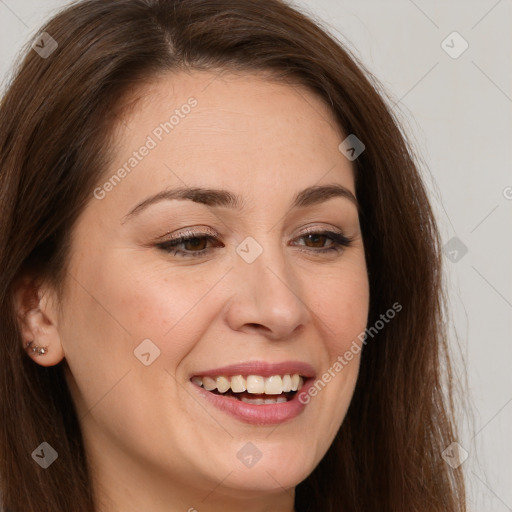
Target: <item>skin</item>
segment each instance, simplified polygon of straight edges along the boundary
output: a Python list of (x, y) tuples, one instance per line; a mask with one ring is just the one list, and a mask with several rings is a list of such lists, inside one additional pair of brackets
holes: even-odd
[[(62, 298), (44, 283), (32, 291), (28, 285), (20, 292), (20, 302), (23, 338), (48, 347), (48, 354), (38, 357), (28, 352), (37, 364), (48, 366), (63, 362), (82, 426), (100, 512), (249, 511), (293, 511), (294, 489), (313, 470), (328, 449), (347, 412), (357, 378), (361, 354), (357, 354), (294, 419), (279, 425), (255, 426), (239, 421), (190, 394), (190, 375), (197, 371), (245, 361), (263, 360), (273, 362), (296, 360), (311, 363), (318, 379), (365, 329), (368, 313), (369, 287), (357, 207), (347, 198), (334, 197), (312, 207), (290, 209), (294, 194), (312, 185), (340, 184), (355, 194), (352, 164), (337, 148), (344, 138), (325, 103), (306, 89), (275, 82), (262, 75), (216, 75), (205, 71), (164, 75), (138, 91), (140, 97), (117, 130), (113, 162), (100, 186), (142, 145), (155, 128), (193, 95), (199, 104), (119, 183), (102, 199), (92, 198), (75, 226), (68, 274)], [(146, 198), (160, 191), (186, 185), (226, 189), (244, 198), (244, 210), (238, 211), (179, 200), (158, 202), (125, 220), (126, 214)], [(185, 257), (160, 249), (155, 245), (186, 227), (202, 234), (206, 228), (216, 231), (220, 243), (199, 244), (199, 249), (210, 247), (206, 256)], [(312, 241), (302, 233), (308, 227), (338, 231), (353, 239), (349, 247), (323, 254), (319, 250), (334, 244), (329, 238)], [(239, 256), (235, 248), (249, 235), (261, 245), (263, 253), (250, 265)], [(146, 367), (133, 354), (143, 339), (150, 339), (160, 349), (160, 356)], [(247, 469), (236, 454), (249, 441), (263, 454), (257, 464)], [(178, 247), (191, 252), (199, 250), (189, 243)]]

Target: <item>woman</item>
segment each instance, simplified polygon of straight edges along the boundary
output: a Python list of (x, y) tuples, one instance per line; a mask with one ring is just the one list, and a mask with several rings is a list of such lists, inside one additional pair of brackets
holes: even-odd
[(450, 369), (443, 329), (439, 236), (422, 181), (398, 126), (378, 92), (349, 53), (308, 18), (278, 0), (255, 2), (228, 0), (85, 0), (68, 7), (42, 28), (5, 95), (0, 109), (1, 285), (2, 358), (0, 472), (4, 509), (11, 511), (283, 511), (464, 511), (465, 505), (462, 469), (446, 464), (441, 453), (457, 438), (451, 403)]

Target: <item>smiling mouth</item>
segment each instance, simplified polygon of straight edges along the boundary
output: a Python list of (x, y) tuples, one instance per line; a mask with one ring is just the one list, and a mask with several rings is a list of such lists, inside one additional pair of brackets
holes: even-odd
[(232, 398), (249, 404), (260, 405), (282, 403), (292, 400), (295, 395), (302, 387), (306, 378), (298, 374), (287, 374), (283, 375), (274, 375), (267, 377), (257, 375), (214, 376), (194, 376), (191, 380), (194, 384), (214, 394)]

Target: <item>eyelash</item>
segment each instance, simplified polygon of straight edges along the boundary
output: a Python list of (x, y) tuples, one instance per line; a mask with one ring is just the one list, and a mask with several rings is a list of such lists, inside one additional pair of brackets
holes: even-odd
[[(311, 251), (315, 253), (338, 253), (343, 251), (343, 249), (350, 246), (353, 240), (339, 233), (331, 231), (314, 231), (305, 233), (298, 237), (299, 239), (309, 236), (325, 236), (335, 243), (330, 247), (317, 249), (309, 248), (305, 251)], [(187, 232), (179, 237), (157, 244), (157, 247), (168, 253), (172, 253), (174, 248), (184, 243), (194, 239), (201, 240), (205, 239), (212, 242), (217, 241), (217, 237), (204, 233), (199, 233)], [(210, 250), (208, 248), (197, 251), (190, 251), (176, 250), (173, 256), (188, 257), (198, 257), (203, 256)]]

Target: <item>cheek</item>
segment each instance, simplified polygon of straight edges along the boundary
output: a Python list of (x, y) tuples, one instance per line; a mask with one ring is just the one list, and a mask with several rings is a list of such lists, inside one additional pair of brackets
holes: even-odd
[(190, 275), (182, 277), (178, 274), (167, 269), (167, 272), (155, 273), (148, 273), (130, 283), (126, 283), (121, 286), (119, 295), (120, 307), (134, 331), (141, 332), (141, 329), (146, 329), (156, 337), (163, 339), (168, 337), (172, 337), (186, 328), (195, 328), (196, 324), (191, 319), (199, 313), (208, 314), (208, 300), (203, 299), (213, 287), (216, 281), (215, 276), (204, 274), (204, 279), (191, 278)]
[(318, 286), (312, 289), (315, 298), (312, 302), (315, 315), (318, 319), (320, 329), (324, 334), (331, 361), (346, 350), (357, 337), (366, 327), (369, 308), (369, 285), (366, 268), (358, 267), (350, 272), (320, 280)]
[(361, 334), (365, 332), (369, 308), (369, 284), (365, 265), (358, 265), (343, 274), (339, 273), (331, 279), (322, 279), (314, 294), (314, 312), (317, 319), (318, 331), (322, 333), (325, 344), (325, 351), (321, 369), (314, 384), (303, 397), (305, 401), (318, 408), (318, 420), (325, 435), (318, 448), (320, 456), (331, 443), (345, 416), (351, 401), (358, 376), (361, 353)]
[(201, 269), (179, 268), (173, 267), (163, 259), (148, 266), (147, 262), (128, 257), (124, 265), (120, 265), (114, 272), (102, 278), (98, 276), (98, 286), (102, 287), (108, 295), (112, 309), (123, 324), (127, 326), (131, 334), (129, 346), (132, 352), (143, 339), (150, 339), (158, 348), (163, 356), (158, 363), (173, 371), (186, 357), (198, 341), (204, 337), (219, 311), (219, 300), (215, 300), (222, 288), (216, 286), (223, 274), (222, 269), (205, 266)]

